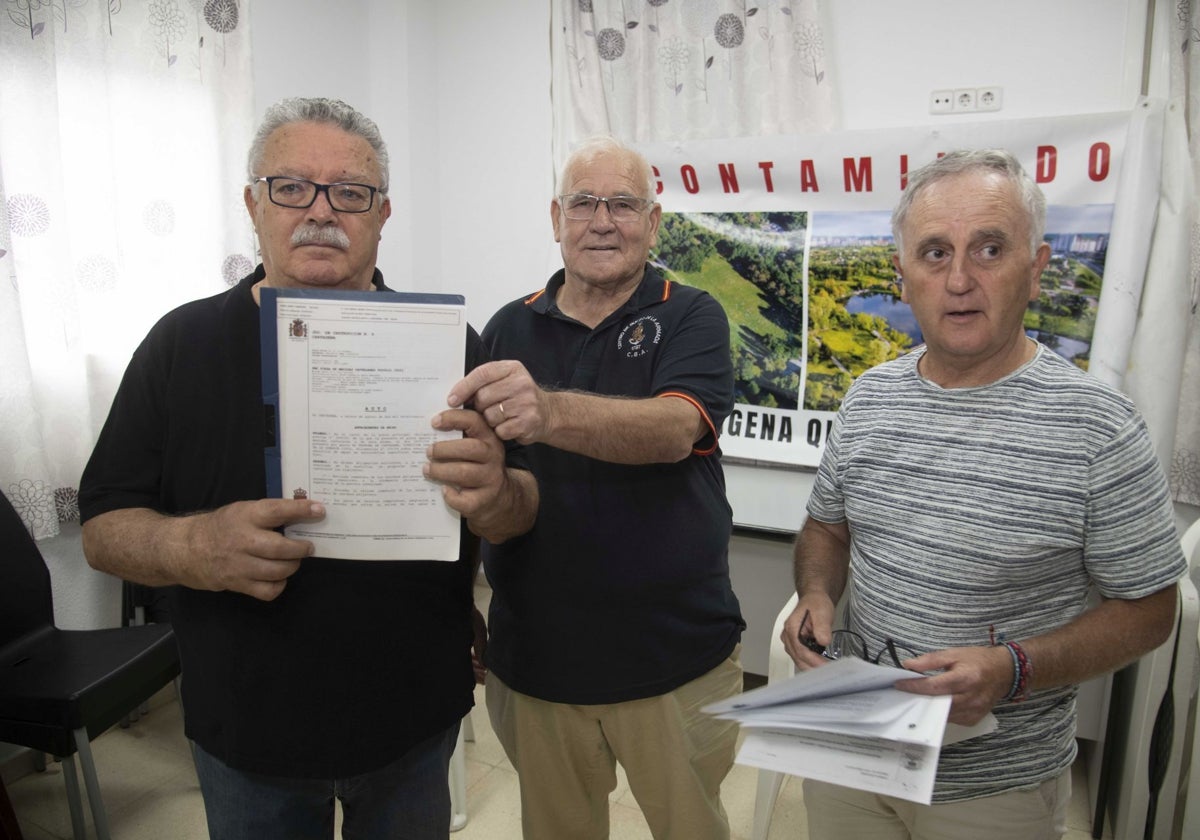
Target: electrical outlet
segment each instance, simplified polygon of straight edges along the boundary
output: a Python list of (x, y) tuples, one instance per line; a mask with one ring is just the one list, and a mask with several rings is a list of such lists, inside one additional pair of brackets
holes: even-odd
[(1001, 110), (1003, 101), (1003, 95), (1002, 88), (997, 86), (990, 86), (986, 87), (981, 87), (976, 90), (976, 110), (981, 112), (988, 111), (997, 111)]
[(940, 89), (931, 92), (929, 109), (931, 114), (959, 114), (975, 112), (994, 112), (1002, 109), (1003, 101), (1003, 89), (999, 86), (985, 86), (977, 88)]

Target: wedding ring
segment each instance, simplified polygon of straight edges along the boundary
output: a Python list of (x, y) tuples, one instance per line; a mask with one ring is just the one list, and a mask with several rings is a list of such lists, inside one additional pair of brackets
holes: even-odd
[(502, 418), (503, 420), (505, 417), (505, 410), (503, 404), (504, 403), (498, 403), (499, 410)]

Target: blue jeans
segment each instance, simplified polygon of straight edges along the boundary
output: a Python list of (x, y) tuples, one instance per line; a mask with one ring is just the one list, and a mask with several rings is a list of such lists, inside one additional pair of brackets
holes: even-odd
[(352, 840), (447, 840), (450, 821), (448, 778), (449, 759), (455, 747), (459, 723), (412, 748), (398, 760), (378, 770), (343, 779), (299, 779), (268, 776), (235, 770), (197, 747), (194, 752), (211, 840), (331, 840), (334, 836), (334, 798), (341, 800), (343, 812), (342, 838)]

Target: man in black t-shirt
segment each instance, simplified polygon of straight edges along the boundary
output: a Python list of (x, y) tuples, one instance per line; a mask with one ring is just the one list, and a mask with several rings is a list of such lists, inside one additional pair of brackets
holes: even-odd
[[(505, 446), (476, 412), (458, 409), (437, 414), (435, 428), (462, 431), (464, 437), (432, 444), (425, 475), (443, 484), (446, 503), (463, 515), (463, 553), (457, 562), (331, 560), (314, 556), (312, 544), (282, 536), (281, 526), (323, 517), (321, 500), (267, 499), (257, 295), (262, 287), (368, 290), (386, 288), (375, 264), (381, 230), (390, 213), (386, 149), (374, 123), (341, 101), (294, 98), (270, 108), (251, 148), (245, 200), (259, 238), (263, 264), (228, 292), (183, 305), (160, 319), (134, 354), (82, 480), (80, 497), (85, 552), (90, 565), (133, 582), (166, 587), (182, 661), (185, 730), (193, 741), (211, 837), (223, 840), (292, 840), (332, 836), (335, 796), (342, 801), (346, 836), (445, 838), (449, 829), (448, 764), (461, 718), (472, 706), (473, 534), (501, 542), (528, 529), (536, 513), (537, 487), (528, 471), (506, 467)], [(477, 335), (468, 333), (467, 370), (487, 359)]]

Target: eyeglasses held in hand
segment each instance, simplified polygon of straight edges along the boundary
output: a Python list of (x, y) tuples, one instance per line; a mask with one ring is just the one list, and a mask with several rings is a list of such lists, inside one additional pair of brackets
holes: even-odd
[(591, 220), (602, 202), (606, 206), (612, 222), (625, 223), (636, 221), (654, 202), (633, 196), (622, 196), (602, 197), (584, 193), (574, 193), (558, 196), (558, 201), (567, 219), (580, 221)]
[(826, 646), (820, 644), (814, 637), (810, 613), (806, 610), (799, 629), (798, 638), (802, 645), (829, 660), (836, 660), (847, 656), (856, 657), (875, 664), (893, 665), (898, 668), (902, 668), (901, 660), (917, 657), (917, 653), (906, 647), (897, 644), (891, 639), (886, 639), (880, 649), (874, 656), (870, 655), (865, 640), (857, 632), (850, 630), (836, 630), (832, 632), (830, 645)]
[(324, 192), (333, 210), (346, 213), (364, 213), (371, 209), (375, 195), (381, 189), (365, 184), (344, 182), (331, 184), (321, 184), (304, 179), (282, 176), (269, 176), (255, 179), (255, 183), (264, 181), (268, 186), (269, 199), (276, 205), (296, 209), (304, 209), (313, 205), (319, 193)]

